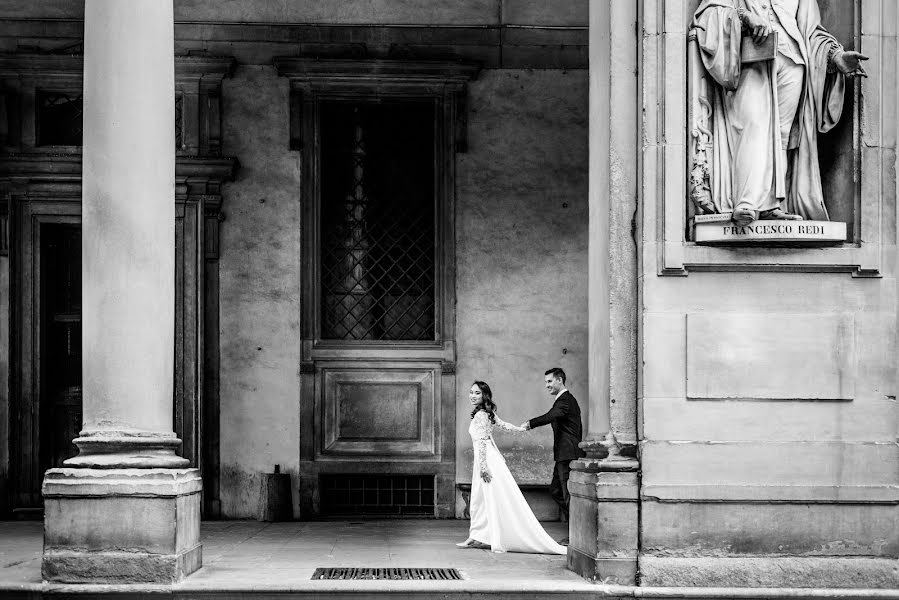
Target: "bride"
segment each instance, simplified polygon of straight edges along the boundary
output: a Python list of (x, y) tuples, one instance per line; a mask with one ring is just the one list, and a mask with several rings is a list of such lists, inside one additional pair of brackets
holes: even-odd
[(468, 398), (474, 407), (471, 414), (472, 418), (469, 429), (474, 449), (474, 460), (470, 504), (471, 517), (469, 539), (456, 545), (463, 548), (489, 548), (496, 552), (516, 552), (566, 555), (566, 548), (555, 542), (544, 530), (530, 509), (493, 440), (492, 431), (494, 427), (511, 432), (523, 432), (527, 429), (502, 421), (497, 415), (490, 388), (485, 382), (475, 381), (470, 390)]

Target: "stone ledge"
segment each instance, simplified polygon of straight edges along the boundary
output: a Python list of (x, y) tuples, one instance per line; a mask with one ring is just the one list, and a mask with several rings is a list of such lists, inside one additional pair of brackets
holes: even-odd
[(848, 485), (830, 486), (802, 485), (745, 485), (711, 484), (650, 484), (644, 483), (641, 489), (642, 500), (665, 502), (700, 502), (809, 503), (835, 504), (844, 503), (899, 504), (899, 486), (886, 485), (880, 486), (852, 486)]
[[(894, 559), (866, 558), (784, 557), (760, 557), (756, 558), (736, 557), (721, 558), (711, 557), (689, 558), (653, 556), (641, 554), (639, 558), (639, 566), (642, 584), (647, 586), (769, 588), (842, 588), (891, 589), (899, 588), (899, 561)], [(834, 598), (843, 596), (834, 593)]]
[(179, 582), (186, 576), (199, 569), (202, 563), (202, 545), (198, 545), (184, 552), (175, 554), (156, 554), (121, 552), (85, 552), (50, 550), (45, 550), (42, 563), (42, 576), (45, 581), (68, 583), (169, 583)]
[(743, 225), (738, 225), (731, 221), (696, 223), (694, 237), (696, 244), (770, 244), (774, 243), (782, 245), (827, 245), (842, 244), (847, 238), (846, 223), (825, 221), (762, 220)]

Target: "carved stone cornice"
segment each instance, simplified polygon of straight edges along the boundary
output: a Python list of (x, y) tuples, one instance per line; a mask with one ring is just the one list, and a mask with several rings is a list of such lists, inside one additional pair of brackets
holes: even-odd
[[(82, 171), (82, 158), (80, 153), (62, 154), (25, 153), (0, 155), (0, 178), (23, 183), (42, 181), (69, 181), (80, 182)], [(183, 156), (176, 158), (176, 183), (186, 183), (193, 179), (223, 182), (233, 179), (239, 167), (239, 161), (233, 157), (194, 157)]]
[(220, 182), (233, 180), (240, 165), (236, 157), (197, 157), (179, 156), (176, 160), (176, 182), (187, 181), (191, 179), (205, 179), (216, 180)]
[(464, 84), (477, 78), (481, 68), (480, 64), (457, 61), (412, 61), (385, 59), (357, 59), (290, 57), (274, 57), (273, 62), (280, 75), (295, 80), (327, 80), (331, 81), (349, 78), (356, 80), (364, 79), (382, 81), (386, 79), (402, 81), (433, 82), (452, 82)]
[(289, 149), (301, 150), (306, 142), (304, 132), (304, 114), (308, 115), (316, 94), (329, 92), (354, 93), (365, 91), (369, 93), (402, 95), (423, 94), (441, 98), (450, 108), (449, 128), (453, 133), (455, 152), (467, 152), (467, 83), (477, 78), (482, 66), (478, 63), (455, 60), (404, 60), (369, 58), (320, 58), (299, 56), (295, 57), (275, 57), (272, 62), (280, 75), (289, 78), (291, 87), (289, 104), (290, 122)]
[[(30, 74), (38, 76), (66, 74), (71, 74), (80, 79), (83, 73), (83, 56), (76, 54), (62, 55), (27, 53), (0, 54), (0, 76)], [(232, 75), (237, 63), (235, 57), (191, 55), (190, 56), (175, 56), (175, 73), (176, 81), (182, 79), (215, 78), (219, 80)]]
[(82, 170), (81, 165), (82, 161), (80, 153), (66, 154), (27, 153), (25, 154), (10, 154), (0, 155), (0, 181), (5, 181), (17, 186), (26, 186), (38, 183), (62, 183), (80, 185)]

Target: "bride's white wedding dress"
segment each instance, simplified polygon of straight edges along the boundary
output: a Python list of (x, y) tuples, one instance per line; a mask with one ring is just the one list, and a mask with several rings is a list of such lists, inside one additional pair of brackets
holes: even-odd
[[(566, 555), (566, 548), (555, 541), (548, 535), (537, 520), (523, 496), (495, 443), (492, 434), (493, 427), (512, 432), (522, 432), (526, 429), (505, 422), (495, 415), (495, 425), (491, 422), (487, 413), (481, 410), (472, 419), (469, 429), (474, 449), (474, 458), (470, 504), (471, 517), (469, 538), (491, 547), (494, 552), (516, 552)], [(488, 484), (479, 475), (485, 470), (490, 474), (491, 480)]]

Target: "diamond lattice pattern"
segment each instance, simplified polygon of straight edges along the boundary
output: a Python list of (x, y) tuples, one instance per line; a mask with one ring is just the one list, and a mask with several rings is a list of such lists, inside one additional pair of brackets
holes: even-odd
[[(390, 106), (338, 106), (330, 111), (323, 111), (323, 119), (333, 118), (336, 123), (323, 123), (323, 132), (333, 136), (323, 140), (322, 238), (321, 251), (322, 314), (322, 338), (348, 340), (434, 340), (435, 286), (435, 239), (431, 119), (429, 111)], [(428, 124), (424, 130), (415, 118)]]

